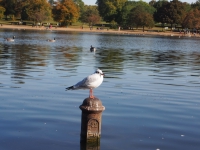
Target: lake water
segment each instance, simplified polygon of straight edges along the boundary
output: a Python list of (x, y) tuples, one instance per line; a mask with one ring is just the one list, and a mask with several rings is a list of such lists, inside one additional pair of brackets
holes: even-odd
[[(106, 109), (102, 114), (102, 130), (100, 146), (100, 150), (200, 150), (200, 144), (200, 38), (156, 37), (122, 34), (86, 33), (59, 31), (38, 31), (16, 30), (6, 30), (0, 29), (0, 150), (76, 150), (80, 149), (81, 110), (79, 108), (83, 101), (89, 94), (89, 90), (65, 91), (65, 88), (74, 84), (95, 71), (96, 68), (100, 68), (105, 74), (104, 82), (101, 86), (94, 90), (94, 95), (101, 100)], [(4, 41), (4, 37), (11, 37), (16, 36), (15, 42), (8, 42)], [(91, 44), (97, 48), (96, 53), (91, 53), (89, 50)], [(56, 42), (52, 43), (45, 41), (50, 38), (56, 37)]]

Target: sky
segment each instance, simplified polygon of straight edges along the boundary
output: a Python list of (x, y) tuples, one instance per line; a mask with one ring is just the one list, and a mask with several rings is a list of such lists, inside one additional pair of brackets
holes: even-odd
[[(97, 0), (81, 0), (83, 1), (85, 5), (95, 5), (96, 1)], [(190, 3), (194, 3), (197, 1), (195, 0), (180, 0), (178, 1)], [(144, 0), (142, 1), (147, 2), (152, 1), (150, 0)], [(171, 0), (167, 0), (169, 1)], [(138, 0), (136, 0), (136, 1), (137, 1)]]

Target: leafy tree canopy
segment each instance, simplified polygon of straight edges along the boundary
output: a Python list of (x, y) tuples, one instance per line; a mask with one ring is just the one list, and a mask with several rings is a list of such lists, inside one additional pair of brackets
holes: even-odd
[(155, 8), (148, 4), (148, 3), (141, 1), (136, 1), (138, 2), (134, 1), (127, 1), (124, 5), (121, 12), (118, 20), (117, 20), (119, 24), (124, 25), (128, 24), (127, 23), (127, 18), (129, 18), (128, 14), (129, 16), (129, 14), (132, 9), (138, 6), (142, 6), (140, 7), (144, 8), (140, 11), (144, 11), (148, 13), (153, 14), (155, 12)]
[(194, 28), (199, 29), (200, 27), (200, 9), (199, 11), (196, 7), (196, 9), (191, 10), (186, 16), (183, 21), (182, 26), (185, 28)]
[(1, 20), (4, 16), (5, 8), (1, 6), (0, 7), (0, 18)]
[(15, 13), (15, 0), (1, 0), (0, 3), (1, 6), (5, 8), (5, 12), (3, 13), (7, 16), (16, 14)]
[(103, 17), (103, 20), (109, 22), (113, 20), (116, 21), (119, 15), (119, 14), (121, 11), (124, 4), (127, 0), (97, 0), (96, 4), (98, 5), (98, 9), (101, 17)]
[(145, 25), (147, 27), (152, 27), (154, 26), (153, 15), (146, 10), (144, 6), (140, 5), (139, 5), (135, 7), (130, 11), (130, 13), (128, 15), (128, 24), (131, 26), (135, 26), (137, 27), (142, 26), (143, 28), (143, 32), (144, 30)]
[(54, 20), (60, 22), (62, 26), (65, 26), (71, 24), (76, 21), (79, 17), (79, 9), (75, 3), (74, 4), (73, 0), (62, 0), (60, 1), (59, 1), (53, 9), (53, 16)]
[(158, 5), (155, 5), (158, 7), (157, 11), (154, 15), (154, 17), (155, 21), (163, 23), (167, 23), (171, 24), (171, 26), (174, 24), (181, 24), (188, 10), (188, 5), (187, 3), (183, 3), (177, 0), (172, 0), (174, 1), (166, 2), (162, 2), (160, 6), (158, 2)]
[(193, 8), (196, 8), (200, 10), (200, 0), (195, 1), (197, 2), (191, 4), (192, 9)]
[(26, 0), (25, 10), (27, 14), (29, 19), (34, 21), (36, 22), (40, 22), (48, 20), (51, 20), (51, 7), (49, 3), (45, 0)]
[(91, 26), (99, 22), (100, 22), (101, 18), (98, 11), (97, 6), (89, 6), (85, 5), (84, 12), (82, 12), (80, 20), (83, 22), (88, 23), (89, 23), (90, 27)]

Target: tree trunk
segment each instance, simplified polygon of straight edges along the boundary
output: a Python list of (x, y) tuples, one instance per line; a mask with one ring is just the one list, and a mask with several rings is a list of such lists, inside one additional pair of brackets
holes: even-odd
[(171, 30), (172, 32), (173, 25), (171, 22)]

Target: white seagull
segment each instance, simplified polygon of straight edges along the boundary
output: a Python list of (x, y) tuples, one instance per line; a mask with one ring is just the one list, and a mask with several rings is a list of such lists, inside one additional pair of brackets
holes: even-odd
[(90, 89), (89, 96), (90, 98), (94, 98), (93, 91), (94, 88), (96, 88), (102, 84), (103, 80), (103, 76), (104, 76), (103, 72), (99, 69), (97, 69), (94, 73), (85, 78), (81, 81), (72, 86), (66, 88), (66, 90), (70, 90), (85, 89)]

